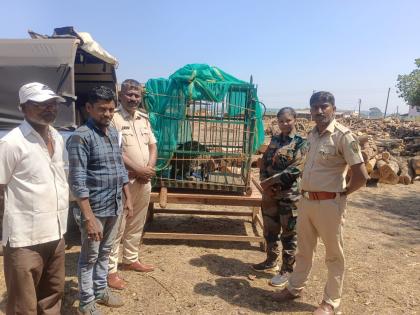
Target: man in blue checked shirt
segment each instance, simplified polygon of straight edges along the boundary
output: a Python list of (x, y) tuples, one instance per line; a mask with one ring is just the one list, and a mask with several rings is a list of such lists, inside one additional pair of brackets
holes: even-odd
[[(76, 130), (68, 142), (67, 147), (69, 155), (69, 182), (71, 191), (77, 199), (80, 209), (74, 211), (75, 220), (79, 225), (81, 233), (81, 251), (78, 264), (78, 276), (80, 296), (79, 312), (82, 314), (99, 315), (103, 314), (96, 306), (96, 302), (111, 307), (118, 307), (123, 305), (122, 299), (110, 291), (107, 286), (108, 263), (110, 251), (118, 229), (117, 223), (119, 214), (131, 216), (133, 211), (130, 194), (127, 185), (129, 181), (127, 172), (123, 164), (122, 155), (118, 141), (118, 132), (113, 128), (109, 127), (115, 108), (115, 95), (112, 90), (103, 86), (92, 88), (89, 94), (86, 109), (90, 116), (87, 122)], [(124, 208), (122, 201), (122, 192), (124, 192), (125, 199)]]

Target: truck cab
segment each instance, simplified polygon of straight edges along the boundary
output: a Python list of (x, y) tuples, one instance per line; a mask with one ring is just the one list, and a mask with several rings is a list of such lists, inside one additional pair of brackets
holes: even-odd
[[(20, 87), (27, 83), (36, 81), (47, 85), (66, 100), (59, 110), (54, 126), (66, 140), (77, 127), (85, 122), (87, 118), (85, 107), (88, 92), (93, 87), (99, 85), (107, 86), (117, 92), (116, 69), (118, 65), (117, 59), (105, 50), (87, 33), (78, 33), (71, 27), (56, 28), (52, 36), (41, 35), (30, 31), (30, 39), (0, 39), (0, 138), (19, 125), (23, 121), (23, 116), (18, 107), (19, 103), (18, 92)], [(0, 236), (4, 207), (4, 193), (0, 186)], [(69, 214), (69, 230), (74, 230), (73, 216)], [(73, 202), (70, 207), (75, 206)]]

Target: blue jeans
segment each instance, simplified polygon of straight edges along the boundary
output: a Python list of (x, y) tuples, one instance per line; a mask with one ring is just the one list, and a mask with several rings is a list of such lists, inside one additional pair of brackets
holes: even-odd
[(104, 217), (105, 218), (96, 217), (97, 222), (102, 231), (103, 237), (101, 241), (94, 241), (89, 239), (86, 229), (84, 224), (80, 222), (80, 216), (75, 215), (75, 219), (81, 231), (81, 250), (79, 258), (77, 271), (78, 277), (80, 297), (80, 305), (83, 306), (95, 300), (95, 297), (100, 296), (107, 287), (108, 262), (110, 253), (118, 230), (118, 216)]

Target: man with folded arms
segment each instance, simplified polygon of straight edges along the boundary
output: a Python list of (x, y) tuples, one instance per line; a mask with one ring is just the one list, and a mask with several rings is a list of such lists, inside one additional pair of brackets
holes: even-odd
[[(358, 143), (355, 139), (350, 130), (337, 122), (334, 117), (336, 108), (334, 96), (329, 92), (321, 91), (313, 94), (310, 100), (310, 111), (316, 125), (308, 136), (309, 151), (307, 155), (302, 177), (301, 186), (303, 197), (298, 204), (299, 214), (297, 222), (297, 245), (296, 266), (289, 279), (287, 288), (275, 294), (274, 298), (278, 301), (284, 301), (298, 298), (305, 286), (311, 270), (314, 252), (317, 244), (317, 238), (320, 237), (326, 249), (325, 260), (328, 272), (327, 281), (322, 302), (315, 311), (314, 315), (330, 315), (338, 311), (342, 294), (344, 270), (343, 233), (344, 220), (347, 196), (364, 186), (368, 177)], [(350, 166), (351, 173), (350, 181), (346, 184), (345, 176)]]
[(59, 103), (66, 101), (56, 94), (45, 84), (34, 82), (23, 85), (19, 91), (20, 108), (24, 117), (24, 121), (0, 140), (0, 186), (5, 185), (5, 211), (3, 221), (4, 271), (7, 293), (6, 315), (17, 314), (60, 314), (61, 302), (64, 292), (65, 270), (65, 246), (63, 236), (66, 231), (69, 193), (63, 160), (64, 146), (62, 137), (51, 125), (56, 119)]
[(133, 217), (120, 216), (119, 231), (117, 236), (110, 256), (108, 280), (108, 285), (113, 288), (118, 289), (124, 289), (126, 283), (117, 273), (119, 250), (122, 246), (122, 269), (140, 272), (149, 272), (154, 270), (154, 267), (139, 260), (139, 248), (147, 215), (151, 189), (150, 178), (155, 175), (155, 167), (157, 156), (157, 151), (156, 140), (153, 134), (147, 113), (138, 109), (141, 99), (141, 86), (139, 82), (132, 79), (128, 79), (123, 82), (121, 86), (121, 91), (119, 95), (120, 105), (116, 111), (112, 123), (121, 135), (123, 156), (125, 165), (129, 172), (131, 180), (129, 186), (130, 192), (133, 197)]

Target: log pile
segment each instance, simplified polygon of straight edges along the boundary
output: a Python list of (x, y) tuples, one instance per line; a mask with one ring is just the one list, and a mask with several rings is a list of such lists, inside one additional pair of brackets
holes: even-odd
[(416, 157), (410, 158), (408, 161), (408, 174), (412, 176), (412, 180), (413, 180), (420, 177), (420, 156), (418, 156)]
[(373, 136), (364, 135), (366, 136), (362, 136), (358, 137), (358, 139), (361, 150), (362, 155), (365, 162), (366, 167), (369, 174), (372, 172), (376, 164), (377, 159), (378, 149), (372, 137)]
[[(407, 185), (411, 183), (418, 175), (416, 175), (417, 162), (420, 158), (420, 124), (417, 122), (403, 122), (396, 119), (370, 120), (351, 118), (341, 119), (341, 122), (349, 127), (358, 138), (367, 170), (371, 178), (379, 181), (377, 182), (388, 184), (397, 184), (399, 183)], [(403, 158), (406, 156), (418, 156), (411, 159)]]
[(411, 156), (420, 155), (420, 122), (408, 121), (402, 121), (396, 118), (390, 118), (374, 120), (355, 118), (353, 117), (340, 119), (340, 123), (350, 128), (355, 135), (359, 136), (370, 135), (374, 140), (379, 152), (389, 152), (394, 156)]
[(407, 185), (412, 183), (414, 179), (413, 173), (407, 162), (403, 159), (394, 157), (388, 152), (384, 152), (378, 155), (374, 158), (376, 161), (375, 166), (369, 173), (369, 169), (367, 167), (370, 177), (373, 179), (378, 179), (379, 183), (392, 184), (394, 185), (399, 183)]

